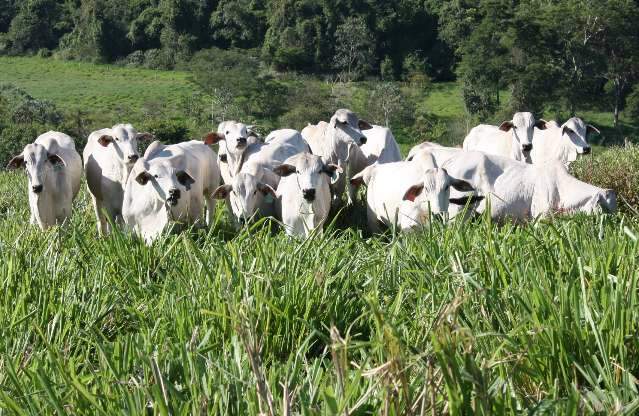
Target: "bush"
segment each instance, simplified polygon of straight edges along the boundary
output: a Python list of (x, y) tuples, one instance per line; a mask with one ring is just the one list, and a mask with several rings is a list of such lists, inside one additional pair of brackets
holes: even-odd
[(619, 210), (628, 212), (639, 209), (639, 147), (632, 146), (625, 148), (615, 147), (605, 150), (598, 154), (591, 157), (583, 157), (571, 165), (571, 170), (574, 175), (581, 180), (603, 188), (612, 189), (617, 192)]
[(141, 125), (138, 131), (147, 131), (153, 133), (156, 139), (165, 144), (173, 144), (188, 140), (189, 130), (184, 120), (180, 119), (160, 119), (162, 120), (155, 119)]
[(35, 124), (29, 125), (24, 125), (8, 124), (3, 129), (0, 125), (0, 167), (3, 169), (14, 156), (22, 152), (25, 145), (31, 143), (42, 133), (47, 130), (45, 126)]
[(37, 100), (21, 89), (11, 84), (0, 84), (0, 95), (6, 103), (8, 111), (7, 117), (11, 123), (22, 123), (22, 124), (35, 122), (45, 124), (59, 125), (62, 121), (62, 116), (53, 103), (45, 100)]

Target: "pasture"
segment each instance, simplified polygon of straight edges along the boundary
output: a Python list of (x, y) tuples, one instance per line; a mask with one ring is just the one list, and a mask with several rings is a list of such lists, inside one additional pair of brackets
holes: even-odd
[[(369, 235), (364, 228), (366, 211), (362, 201), (340, 213), (324, 233), (305, 240), (292, 239), (262, 222), (236, 232), (220, 202), (214, 227), (164, 236), (150, 245), (119, 230), (107, 238), (97, 238), (95, 219), (85, 183), (75, 202), (71, 223), (43, 232), (29, 224), (26, 174), (0, 172), (0, 414), (296, 414), (309, 415), (570, 414), (635, 414), (639, 408), (639, 308), (638, 289), (639, 217), (626, 211), (615, 215), (556, 217), (521, 225), (498, 226), (486, 217), (469, 223), (431, 224), (414, 234)], [(94, 114), (93, 122), (108, 124), (125, 114), (135, 122), (144, 120), (144, 106), (165, 99), (166, 110), (179, 115), (179, 101), (195, 92), (186, 72), (163, 72), (29, 58), (0, 58), (1, 81), (10, 81), (38, 98), (54, 100), (63, 110), (86, 109)], [(422, 99), (431, 112), (445, 120), (458, 120), (464, 108), (458, 84), (438, 84)], [(598, 163), (613, 167), (619, 155), (610, 150)], [(591, 113), (593, 121), (605, 123), (609, 113)], [(593, 175), (590, 161), (580, 162), (582, 171)]]
[[(496, 226), (486, 219), (471, 224), (442, 227), (436, 223), (416, 234), (369, 238), (357, 226), (343, 229), (337, 225), (307, 241), (297, 241), (258, 225), (235, 234), (229, 227), (222, 208), (212, 230), (170, 235), (149, 246), (123, 233), (97, 240), (94, 219), (86, 190), (75, 200), (72, 224), (43, 233), (25, 225), (29, 218), (24, 174), (0, 175), (0, 279), (2, 283), (0, 387), (0, 407), (17, 414), (77, 413), (230, 414), (287, 414), (469, 414), (632, 414), (639, 406), (636, 375), (639, 370), (637, 265), (639, 223), (635, 217), (611, 216), (559, 218), (523, 226)], [(364, 216), (360, 205), (343, 215)]]

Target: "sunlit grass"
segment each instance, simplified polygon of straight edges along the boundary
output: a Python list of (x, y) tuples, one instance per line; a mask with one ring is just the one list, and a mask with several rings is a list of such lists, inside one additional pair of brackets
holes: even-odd
[[(632, 217), (572, 217), (520, 226), (497, 227), (489, 221), (429, 227), (413, 236), (369, 237), (359, 228), (333, 229), (308, 241), (294, 240), (263, 227), (233, 233), (222, 212), (213, 230), (165, 236), (150, 247), (123, 233), (99, 240), (85, 191), (76, 200), (72, 223), (44, 234), (28, 224), (25, 178), (16, 174), (0, 174), (0, 408), (12, 413), (155, 414), (283, 414), (286, 408), (297, 414), (525, 414), (632, 414), (639, 406), (636, 376), (639, 372), (639, 314), (637, 284), (639, 222)], [(364, 215), (362, 206), (347, 215)]]

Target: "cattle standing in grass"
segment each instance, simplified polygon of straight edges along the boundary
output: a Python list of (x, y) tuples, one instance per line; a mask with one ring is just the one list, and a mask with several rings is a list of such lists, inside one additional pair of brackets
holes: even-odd
[(586, 155), (590, 153), (591, 148), (587, 141), (587, 137), (588, 133), (595, 133), (599, 134), (599, 130), (592, 126), (585, 124), (583, 120), (577, 117), (573, 117), (560, 126), (554, 121), (545, 122), (546, 128), (535, 132), (535, 145), (531, 153), (531, 157), (532, 163), (542, 163), (548, 161), (557, 160), (563, 163), (567, 166), (572, 162), (576, 160), (579, 155)]
[(113, 222), (122, 222), (122, 205), (125, 185), (132, 167), (139, 158), (138, 141), (151, 139), (154, 137), (149, 133), (139, 133), (129, 124), (119, 124), (110, 128), (99, 130), (90, 134), (85, 148), (83, 152), (84, 166), (88, 188), (91, 194), (97, 220), (98, 232), (103, 236), (111, 230), (107, 217)]
[(347, 181), (367, 166), (366, 158), (359, 146), (367, 142), (367, 138), (362, 131), (373, 128), (368, 122), (359, 119), (352, 111), (345, 109), (338, 109), (328, 123), (322, 121), (315, 125), (309, 125), (302, 130), (302, 136), (309, 143), (312, 153), (321, 157), (325, 162), (339, 166), (344, 173), (339, 175), (331, 184), (333, 199), (332, 203), (334, 208), (338, 208), (341, 204), (341, 199), (346, 187), (347, 190), (347, 205), (352, 204), (355, 196), (353, 188)]
[(411, 228), (428, 220), (431, 214), (447, 213), (449, 201), (450, 185), (462, 191), (469, 191), (473, 189), (468, 183), (450, 177), (444, 169), (436, 168), (435, 159), (426, 152), (419, 153), (419, 161), (406, 161), (384, 164), (376, 164), (368, 167), (351, 179), (351, 184), (358, 186), (363, 184), (367, 185), (367, 217), (369, 230), (374, 233), (381, 231), (381, 225), (388, 227), (393, 227), (399, 224), (405, 229)]
[(541, 120), (536, 121), (532, 113), (526, 112), (514, 114), (512, 121), (504, 121), (499, 127), (490, 125), (480, 125), (473, 128), (463, 141), (463, 150), (474, 151), (478, 151), (510, 158), (516, 160), (530, 162), (530, 152), (534, 149), (535, 145), (533, 142), (535, 127), (542, 130), (545, 129), (545, 122)]
[(63, 133), (50, 131), (39, 136), (33, 144), (26, 145), (22, 153), (14, 157), (6, 168), (13, 169), (24, 167), (28, 178), (28, 192), (31, 215), (30, 224), (36, 224), (43, 230), (55, 225), (62, 223), (71, 216), (72, 203), (79, 190), (82, 171), (82, 161), (76, 149), (72, 138)]
[(331, 203), (330, 178), (341, 170), (336, 164), (327, 164), (318, 156), (307, 153), (303, 153), (290, 158), (283, 164), (275, 168), (274, 172), (282, 177), (276, 192), (278, 213), (285, 227), (287, 234), (295, 236), (308, 236), (314, 229), (322, 227), (329, 213)]
[[(223, 121), (218, 126), (216, 133), (209, 133), (208, 144), (219, 143), (217, 160), (224, 183), (231, 183), (233, 175), (241, 169), (243, 151), (253, 144), (261, 141), (258, 135), (254, 132), (250, 126), (234, 121)], [(244, 147), (242, 138), (246, 138), (246, 144)]]
[(373, 125), (371, 129), (361, 131), (366, 138), (366, 142), (361, 145), (360, 148), (366, 159), (366, 162), (369, 166), (375, 163), (386, 163), (397, 162), (402, 160), (399, 147), (391, 131), (386, 127)]
[(239, 172), (233, 174), (229, 180), (214, 192), (215, 198), (227, 200), (227, 209), (239, 226), (248, 220), (260, 216), (268, 216), (273, 214), (275, 202), (263, 186), (268, 185), (275, 190), (281, 177), (273, 173), (273, 169), (281, 164), (290, 157), (310, 150), (308, 145), (297, 130), (287, 129), (281, 129), (269, 133), (264, 142), (257, 142), (249, 146), (243, 153)]
[[(172, 145), (163, 145), (156, 141), (149, 146), (143, 158), (137, 161), (127, 181), (124, 195), (123, 216), (126, 225), (149, 243), (159, 236), (169, 223), (194, 224), (202, 226), (213, 222), (215, 210), (214, 190), (220, 185), (220, 175), (215, 152), (202, 142), (195, 140)], [(206, 203), (206, 218), (204, 209)]]
[(590, 213), (601, 211), (614, 212), (616, 208), (616, 196), (614, 191), (596, 187), (581, 181), (569, 174), (565, 166), (560, 161), (551, 161), (532, 165), (522, 163), (498, 156), (477, 152), (464, 152), (450, 159), (444, 166), (452, 176), (467, 181), (482, 195), (486, 196), (485, 200), (479, 203), (476, 209), (480, 213), (485, 211), (489, 200), (492, 218), (502, 221), (508, 219), (521, 221), (557, 213), (568, 213), (581, 212)]

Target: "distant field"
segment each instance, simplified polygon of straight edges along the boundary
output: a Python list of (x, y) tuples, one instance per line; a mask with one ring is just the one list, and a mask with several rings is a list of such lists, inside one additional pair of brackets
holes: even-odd
[(162, 71), (73, 62), (31, 57), (1, 57), (0, 62), (0, 82), (10, 82), (26, 90), (29, 94), (37, 98), (51, 100), (63, 110), (83, 110), (95, 115), (99, 118), (114, 115), (140, 115), (145, 105), (163, 106), (170, 112), (175, 111), (178, 103), (196, 91), (196, 87), (188, 80), (189, 73), (177, 71)]

